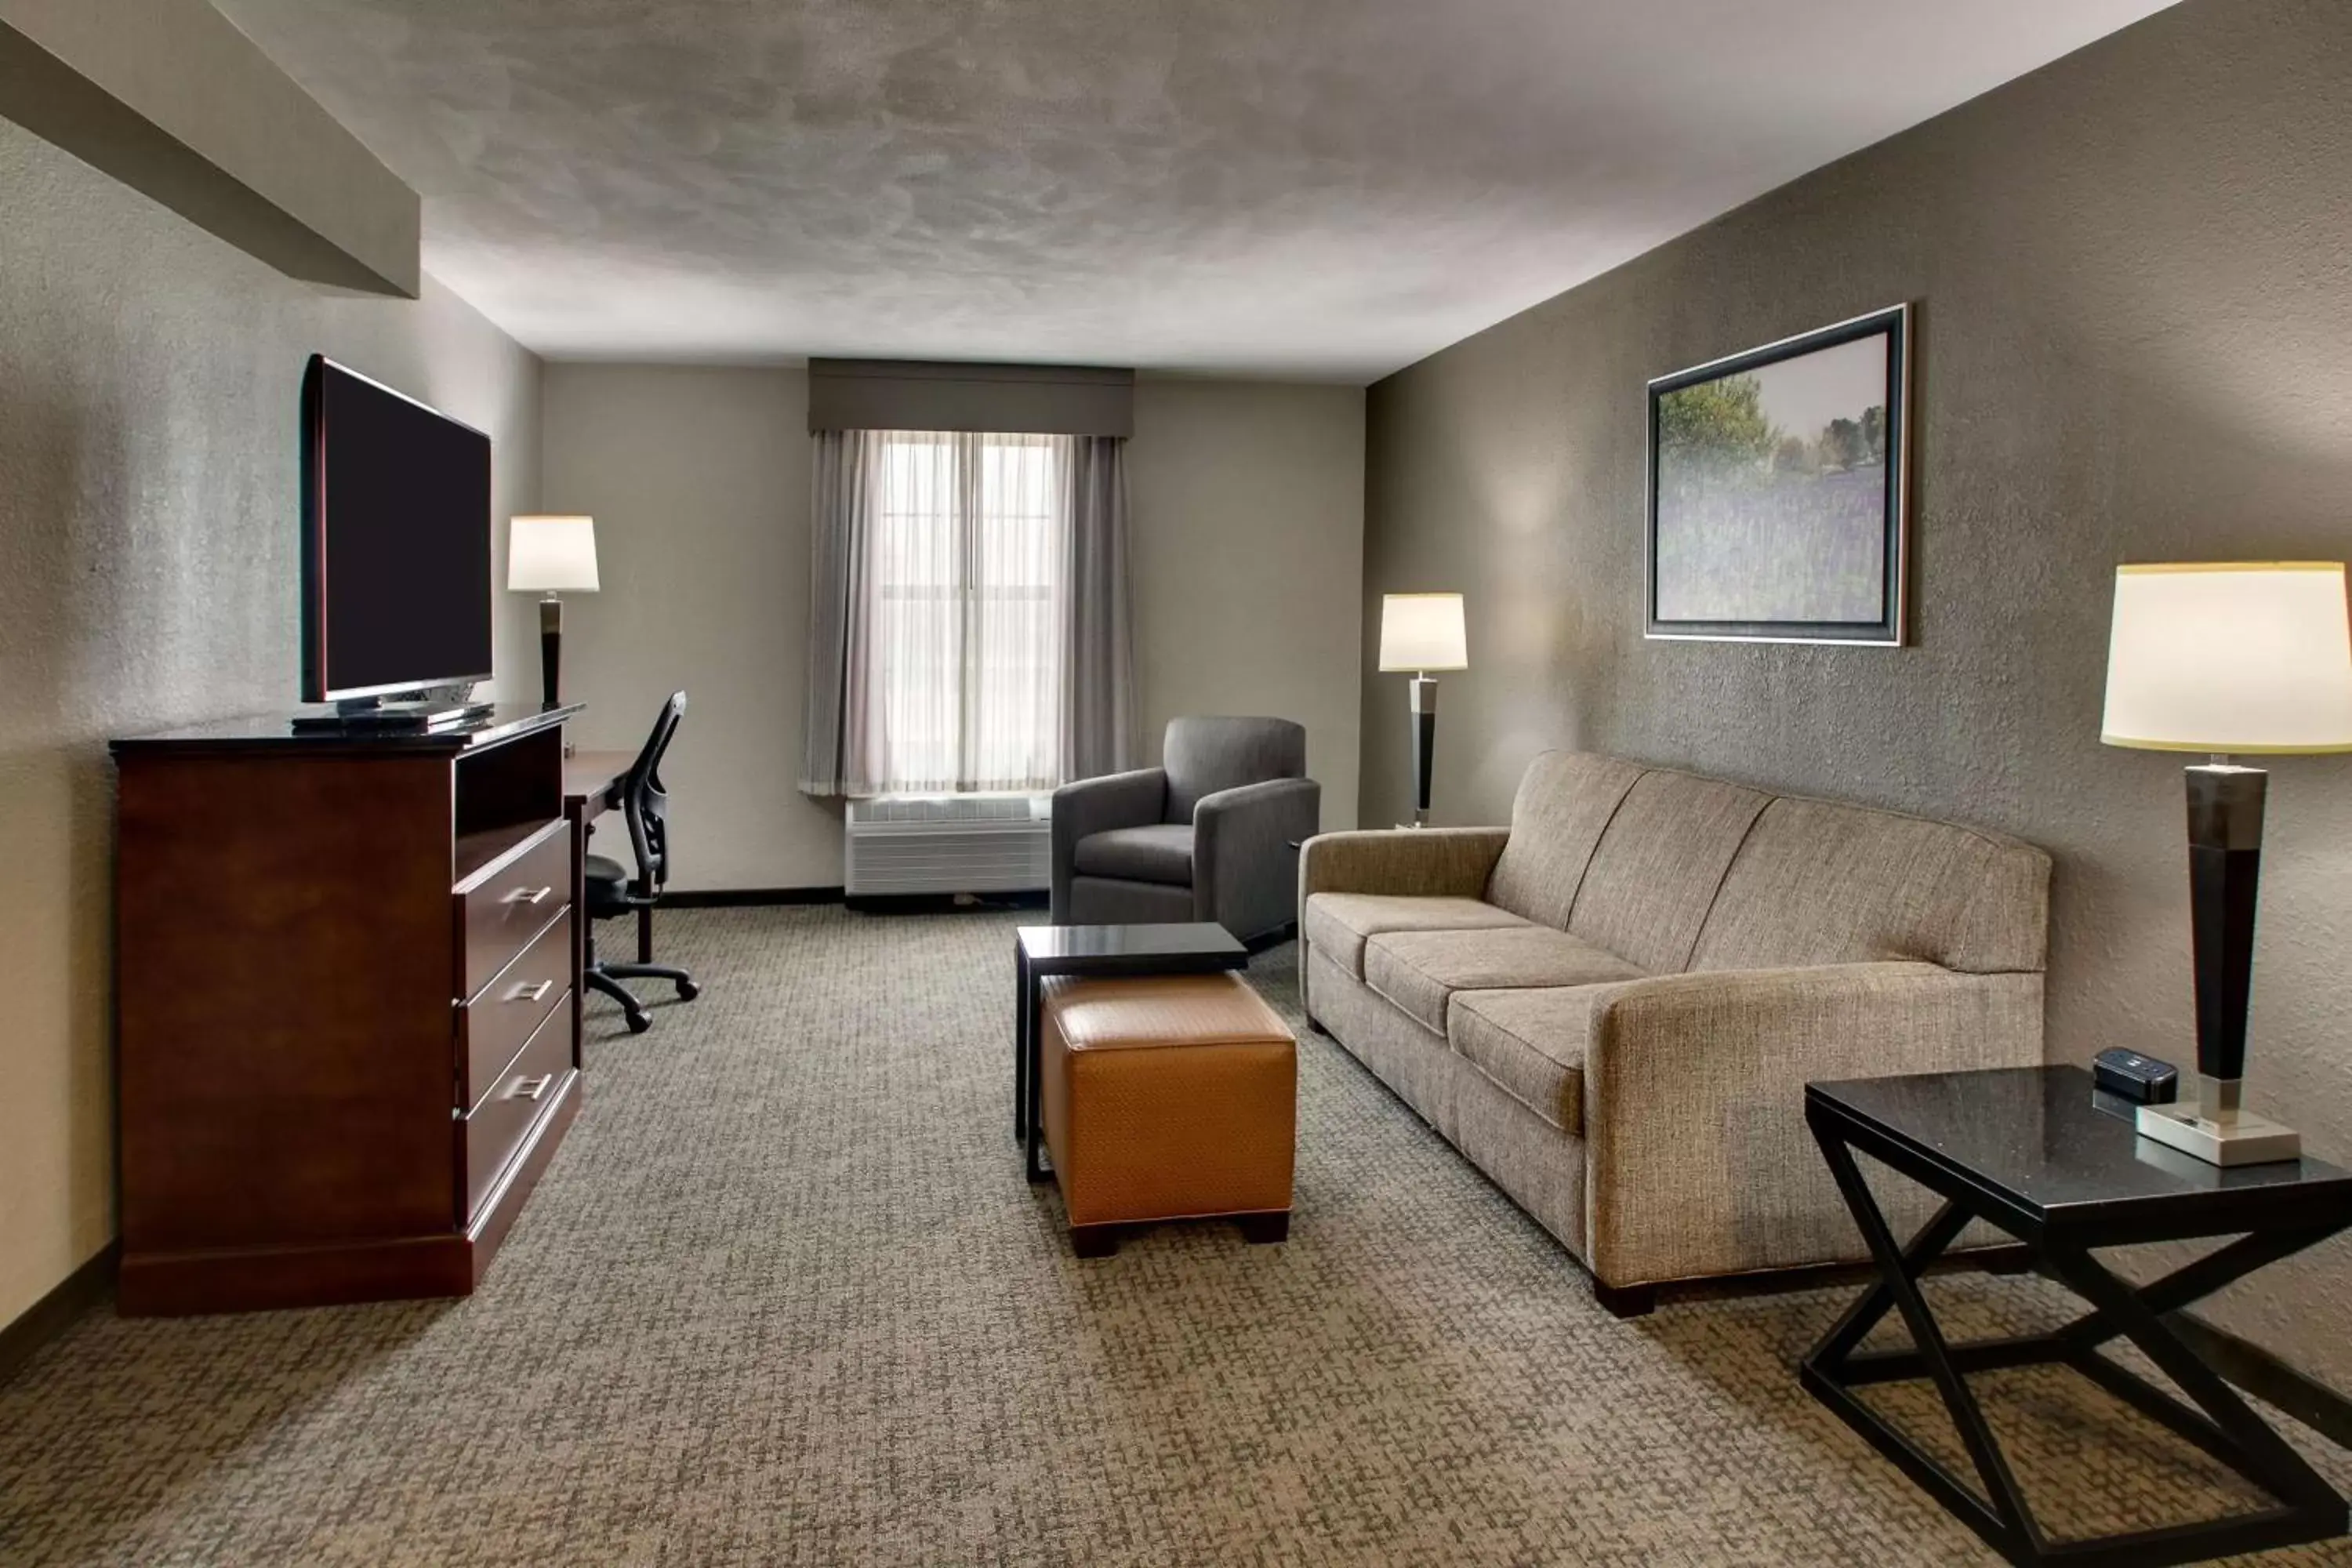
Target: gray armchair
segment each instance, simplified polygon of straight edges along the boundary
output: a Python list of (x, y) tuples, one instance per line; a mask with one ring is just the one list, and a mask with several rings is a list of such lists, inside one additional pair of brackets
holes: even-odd
[(1320, 785), (1305, 776), (1305, 731), (1297, 723), (1273, 718), (1187, 718), (1171, 721), (1164, 735), (1163, 767), (1111, 774), (1065, 785), (1053, 796), (1051, 918), (1056, 925), (1213, 921), (1244, 941), (1277, 932), (1296, 919), (1297, 843), (1318, 831)]

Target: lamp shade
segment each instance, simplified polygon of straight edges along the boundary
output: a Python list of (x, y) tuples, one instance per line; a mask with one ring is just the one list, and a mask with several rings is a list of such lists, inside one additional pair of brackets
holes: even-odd
[(1463, 595), (1457, 593), (1391, 594), (1383, 596), (1378, 668), (1382, 671), (1458, 670), (1467, 668)]
[(2346, 568), (2342, 563), (2242, 563), (2125, 565), (2117, 569), (2102, 740), (2115, 746), (2219, 753), (2272, 754), (2352, 751), (2352, 628), (2347, 627)]
[(592, 518), (587, 516), (518, 515), (510, 520), (508, 584), (509, 591), (571, 592), (596, 592), (599, 583)]

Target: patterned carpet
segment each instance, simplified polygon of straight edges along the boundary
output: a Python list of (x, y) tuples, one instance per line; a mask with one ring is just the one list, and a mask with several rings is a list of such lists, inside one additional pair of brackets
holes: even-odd
[[(700, 1002), (657, 1005), (655, 1031), (633, 1038), (601, 1003), (593, 1010), (588, 1108), (478, 1294), (467, 1301), (142, 1323), (93, 1315), (0, 1388), (0, 1560), (9, 1563), (1757, 1563), (1979, 1564), (1994, 1559), (1797, 1389), (1788, 1363), (1837, 1312), (1843, 1292), (1685, 1305), (1626, 1324), (1601, 1314), (1569, 1258), (1332, 1044), (1302, 1044), (1297, 1216), (1287, 1246), (1246, 1247), (1229, 1226), (1161, 1228), (1098, 1263), (1069, 1257), (1053, 1190), (1024, 1184), (1009, 1134), (1010, 916), (870, 917), (816, 909), (686, 911), (664, 919), (664, 947), (703, 980)], [(1983, 1380), (2045, 1521), (2063, 1531), (2189, 1518), (2231, 1497), (2195, 1453), (2148, 1436), (2077, 1381), (2033, 1372)], [(1931, 1289), (1965, 1322), (2021, 1328), (2053, 1321), (2064, 1301), (2039, 1282), (1949, 1279)], [(1293, 952), (1262, 957), (1252, 977), (1296, 1021)], [(2348, 1457), (2289, 1426), (2338, 1485), (2352, 1483)], [(2264, 1555), (2262, 1563), (2352, 1563), (2342, 1544)]]

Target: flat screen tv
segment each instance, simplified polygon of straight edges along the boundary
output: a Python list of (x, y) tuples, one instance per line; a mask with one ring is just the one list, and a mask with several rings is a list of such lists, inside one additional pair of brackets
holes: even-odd
[(351, 702), (488, 678), (492, 667), (491, 443), (487, 435), (320, 356), (311, 357), (303, 382), (300, 448), (302, 700), (310, 702)]

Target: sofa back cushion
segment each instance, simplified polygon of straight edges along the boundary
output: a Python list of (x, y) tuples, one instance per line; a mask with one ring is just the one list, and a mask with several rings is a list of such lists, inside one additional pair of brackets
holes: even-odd
[(1568, 924), (1570, 933), (1618, 955), (1652, 973), (1677, 973), (1685, 967), (1727, 872), (1748, 832), (1772, 797), (1757, 790), (1687, 773), (1662, 770), (1644, 773), (1625, 794), (1591, 857)]
[(1729, 867), (1688, 964), (1694, 970), (1743, 969), (1900, 960), (1923, 961), (1969, 973), (2042, 971), (2045, 964), (2049, 858), (2039, 849), (2006, 837), (1869, 808), (1782, 796), (1763, 809)]
[(1524, 775), (1514, 801), (1510, 836), (1489, 879), (1486, 900), (1526, 919), (1565, 931), (1592, 852), (1622, 799), (1644, 771), (1636, 763), (1585, 753), (1549, 751), (1536, 758)]

